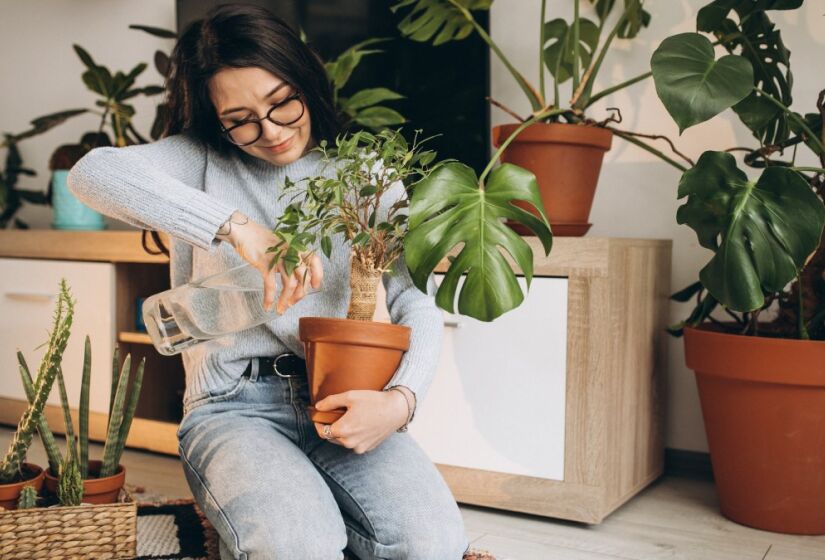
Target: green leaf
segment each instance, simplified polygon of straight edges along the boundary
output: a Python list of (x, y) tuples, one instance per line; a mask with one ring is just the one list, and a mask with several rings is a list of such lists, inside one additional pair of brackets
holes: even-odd
[(84, 65), (90, 70), (94, 70), (99, 67), (94, 61), (89, 53), (79, 45), (75, 44), (74, 43), (73, 47), (76, 53), (81, 60)]
[(359, 91), (346, 100), (343, 104), (344, 108), (348, 110), (356, 110), (375, 105), (384, 101), (402, 99), (405, 97), (387, 88), (371, 88)]
[(372, 38), (352, 46), (341, 54), (338, 58), (325, 64), (325, 68), (329, 79), (336, 91), (341, 89), (348, 81), (353, 71), (358, 65), (363, 57), (368, 55), (382, 52), (383, 51), (373, 49), (365, 50), (364, 47), (370, 45), (388, 41), (390, 39), (384, 38)]
[[(571, 78), (573, 73), (574, 47), (574, 30), (564, 19), (558, 18), (545, 23), (544, 35), (547, 41), (544, 51), (545, 63), (546, 67), (558, 82), (562, 83)], [(579, 44), (580, 68), (587, 68), (590, 64), (592, 57), (598, 43), (599, 35), (599, 28), (594, 22), (580, 17), (579, 24)]]
[(445, 0), (404, 0), (390, 7), (395, 14), (399, 9), (414, 5), (398, 25), (399, 31), (406, 37), (415, 41), (422, 42), (432, 41), (435, 46), (454, 40), (462, 40), (471, 34), (474, 28), (472, 23), (457, 5), (469, 11), (478, 10), (489, 10), (493, 0), (456, 0), (452, 2)]
[(323, 236), (321, 239), (321, 248), (324, 255), (329, 259), (331, 258), (332, 248), (332, 242), (329, 236)]
[(761, 138), (765, 136), (766, 130), (776, 119), (778, 114), (782, 112), (776, 105), (754, 91), (747, 97), (732, 107), (734, 111), (740, 119), (754, 134), (757, 138)]
[(32, 128), (20, 134), (14, 135), (15, 141), (19, 141), (33, 136), (41, 134), (61, 124), (72, 117), (88, 112), (88, 109), (72, 109), (49, 114), (33, 119), (31, 123)]
[[(780, 33), (764, 11), (774, 9), (795, 9), (801, 5), (801, 0), (716, 0), (700, 10), (697, 16), (697, 30), (712, 33), (721, 41), (723, 47), (730, 53), (737, 52), (751, 63), (753, 70), (753, 84), (788, 106), (792, 104), (792, 75), (790, 69), (790, 52), (785, 46)], [(734, 107), (737, 113), (760, 141), (765, 144), (780, 143), (789, 137), (790, 123), (787, 113), (775, 110), (772, 118), (766, 124), (763, 119), (747, 119), (753, 115), (752, 97), (743, 101), (746, 107)], [(760, 112), (764, 115), (768, 112), (761, 108)], [(735, 18), (730, 17), (732, 10), (735, 14)]]
[(651, 67), (658, 96), (679, 127), (680, 133), (689, 127), (709, 119), (745, 98), (753, 89), (753, 70), (750, 63), (742, 56), (726, 55), (715, 61), (713, 47), (708, 39), (696, 33), (683, 33), (666, 38), (656, 50), (651, 59)]
[(140, 30), (150, 34), (157, 37), (168, 39), (176, 39), (178, 34), (173, 31), (156, 27), (134, 24), (133, 24), (128, 26), (131, 29)]
[[(436, 294), (436, 304), (453, 313), (459, 280), (466, 272), (466, 279), (458, 295), (458, 312), (485, 321), (490, 321), (519, 305), (524, 299), (514, 271), (505, 257), (505, 252), (511, 256), (526, 278), (529, 286), (533, 271), (533, 254), (528, 244), (502, 221), (507, 218), (527, 227), (540, 237), (547, 254), (552, 246), (552, 234), (546, 220), (534, 174), (513, 164), (504, 164), (492, 171), (485, 187), (481, 189), (475, 172), (469, 167), (457, 162), (450, 162), (438, 168), (416, 185), (411, 199), (409, 230), (404, 242), (405, 259), (415, 285), (425, 292), (428, 278), (438, 264), (452, 249), (462, 248), (450, 266)], [(513, 204), (515, 200), (527, 202), (540, 211), (541, 219)]]
[(697, 294), (703, 287), (701, 283), (698, 281), (671, 295), (670, 299), (674, 301), (681, 302), (687, 302)]
[(384, 107), (369, 107), (359, 112), (353, 120), (357, 123), (368, 128), (377, 129), (384, 127), (393, 126), (406, 122), (405, 118), (395, 110)]
[(793, 279), (818, 246), (825, 221), (825, 207), (800, 174), (787, 168), (774, 166), (766, 168), (756, 183), (749, 181), (745, 173), (737, 168), (734, 157), (728, 153), (708, 151), (703, 154), (695, 166), (683, 174), (679, 187), (679, 198), (688, 197), (686, 203), (677, 210), (677, 221), (694, 229), (701, 245), (714, 251), (714, 256), (700, 273), (700, 281), (721, 304), (738, 311), (749, 311), (760, 308), (764, 303), (763, 291), (778, 292)]

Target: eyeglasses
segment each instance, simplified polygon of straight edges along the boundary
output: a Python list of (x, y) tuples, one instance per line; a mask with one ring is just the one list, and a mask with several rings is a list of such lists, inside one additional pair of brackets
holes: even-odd
[(259, 140), (263, 133), (262, 121), (265, 119), (279, 126), (288, 126), (301, 119), (305, 111), (305, 106), (300, 92), (295, 92), (279, 103), (274, 104), (263, 118), (251, 118), (227, 128), (220, 124), (221, 132), (230, 142), (238, 146), (247, 146), (253, 144)]

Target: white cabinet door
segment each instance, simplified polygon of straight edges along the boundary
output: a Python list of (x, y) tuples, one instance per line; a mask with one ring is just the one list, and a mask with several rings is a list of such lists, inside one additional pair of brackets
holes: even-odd
[[(71, 335), (63, 360), (63, 370), (70, 402), (75, 409), (79, 401), (85, 335), (90, 335), (92, 347), (92, 368), (90, 390), (90, 410), (107, 413), (110, 390), (111, 365), (115, 333), (115, 273), (114, 264), (65, 261), (18, 259), (0, 259), (0, 396), (22, 400), (26, 398), (19, 375), (16, 354), (17, 350), (22, 350), (34, 378), (46, 347), (42, 345), (47, 339), (51, 326), (60, 279), (66, 279), (76, 303)], [(58, 389), (56, 383), (48, 399), (49, 404), (60, 405)]]
[[(567, 278), (534, 278), (529, 295), (521, 306), (490, 323), (445, 313), (445, 334), (439, 368), (427, 397), (420, 405), (409, 431), (435, 463), (563, 481), (564, 469), (567, 315)], [(386, 309), (381, 309), (376, 318), (386, 317)]]

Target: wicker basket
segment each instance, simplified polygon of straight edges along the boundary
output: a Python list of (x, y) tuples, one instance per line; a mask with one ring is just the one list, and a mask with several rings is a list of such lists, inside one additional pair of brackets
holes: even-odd
[(137, 507), (131, 495), (124, 488), (119, 497), (118, 503), (98, 505), (85, 505), (74, 507), (45, 507), (22, 510), (0, 511), (0, 559), (5, 560), (68, 560), (72, 559), (99, 560), (133, 559), (136, 555), (137, 523)]

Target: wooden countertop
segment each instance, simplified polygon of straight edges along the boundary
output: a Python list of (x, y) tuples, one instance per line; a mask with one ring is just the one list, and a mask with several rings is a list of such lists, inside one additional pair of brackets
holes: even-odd
[[(140, 231), (70, 231), (34, 229), (30, 230), (0, 230), (0, 257), (138, 263), (165, 263), (169, 260), (163, 255), (150, 255), (142, 249)], [(578, 237), (556, 237), (550, 256), (545, 258), (539, 240), (534, 237), (526, 237), (527, 241), (533, 250), (535, 262), (534, 274), (538, 276), (606, 276), (610, 263), (610, 250), (635, 248), (656, 251), (670, 251), (672, 242), (668, 240), (622, 238)], [(443, 261), (437, 268), (438, 272), (445, 271), (447, 262)]]
[(169, 259), (163, 255), (151, 255), (142, 248), (140, 231), (77, 231), (33, 229), (29, 230), (0, 230), (0, 257), (9, 257), (60, 260), (148, 263), (166, 263)]

